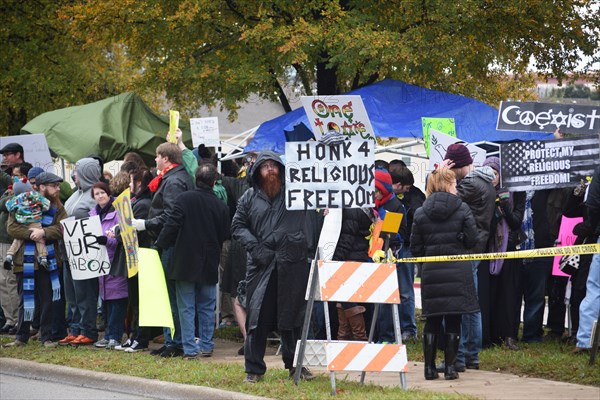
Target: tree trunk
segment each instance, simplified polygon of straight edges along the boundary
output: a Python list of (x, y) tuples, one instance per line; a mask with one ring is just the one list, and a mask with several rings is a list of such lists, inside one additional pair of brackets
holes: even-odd
[(337, 84), (337, 72), (335, 68), (327, 68), (327, 60), (329, 59), (329, 55), (327, 53), (323, 53), (321, 56), (324, 61), (317, 63), (317, 95), (339, 95), (339, 90)]
[[(14, 110), (13, 108), (9, 108), (8, 112), (9, 114), (8, 128), (7, 135), (11, 136), (18, 135), (21, 129), (27, 122), (26, 110), (23, 107), (18, 110)], [(35, 131), (31, 133), (36, 133)]]

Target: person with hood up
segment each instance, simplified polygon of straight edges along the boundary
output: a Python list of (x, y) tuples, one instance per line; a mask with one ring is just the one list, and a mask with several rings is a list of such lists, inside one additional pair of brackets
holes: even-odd
[[(72, 319), (70, 323), (70, 334), (59, 342), (60, 345), (90, 345), (98, 341), (98, 331), (96, 327), (98, 295), (98, 279), (94, 278), (85, 280), (73, 280), (69, 265), (65, 261), (64, 274), (65, 295), (68, 306), (72, 311)], [(92, 186), (99, 181), (102, 173), (98, 160), (91, 158), (84, 158), (77, 161), (73, 175), (77, 189), (69, 198), (65, 204), (65, 209), (68, 215), (77, 219), (89, 218), (89, 212), (97, 205), (92, 195)]]
[[(304, 232), (305, 212), (300, 210), (287, 210), (285, 204), (285, 182), (284, 165), (278, 155), (269, 151), (261, 152), (250, 172), (254, 184), (239, 200), (236, 213), (232, 221), (232, 236), (244, 246), (247, 252), (247, 270), (246, 274), (247, 290), (245, 307), (247, 311), (247, 335), (244, 347), (246, 377), (244, 381), (248, 383), (255, 383), (261, 380), (266, 370), (264, 359), (268, 334), (274, 330), (280, 330), (283, 360), (291, 378), (295, 372), (293, 365), (296, 342), (300, 337), (306, 306), (304, 297), (308, 281), (309, 267), (307, 260), (307, 242)], [(303, 367), (301, 374), (302, 379), (309, 379), (313, 377), (309, 370)]]
[[(451, 261), (449, 262), (423, 262), (421, 281), (422, 315), (427, 318), (424, 329), (423, 344), (425, 366), (424, 375), (427, 380), (438, 379), (438, 374), (435, 363), (437, 343), (442, 333), (442, 320), (445, 324), (444, 377), (448, 380), (459, 378), (455, 365), (461, 330), (461, 316), (466, 313), (473, 313), (479, 310), (470, 261)], [(478, 242), (475, 220), (469, 207), (457, 195), (455, 173), (444, 167), (433, 171), (428, 179), (426, 191), (428, 196), (422, 207), (416, 210), (410, 240), (410, 250), (415, 257), (464, 254)]]
[[(496, 191), (491, 183), (495, 177), (493, 170), (488, 166), (475, 168), (469, 149), (464, 144), (456, 143), (448, 146), (443, 165), (452, 169), (456, 176), (458, 196), (469, 206), (476, 222), (478, 234), (478, 241), (473, 249), (473, 253), (481, 253), (485, 251), (489, 236), (491, 223), (495, 208)], [(481, 313), (478, 311), (471, 314), (467, 313), (463, 315), (461, 328), (462, 334), (457, 361), (457, 368), (459, 372), (468, 369), (479, 369), (479, 354), (482, 348), (482, 330)], [(474, 282), (477, 291), (477, 280), (479, 260), (471, 261)]]

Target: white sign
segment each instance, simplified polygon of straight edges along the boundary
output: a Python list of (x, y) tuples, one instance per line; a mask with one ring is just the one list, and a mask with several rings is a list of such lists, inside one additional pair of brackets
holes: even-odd
[(477, 167), (482, 165), (486, 158), (487, 151), (475, 145), (461, 141), (459, 138), (450, 136), (430, 128), (430, 144), (429, 165), (429, 169), (431, 170), (435, 169), (435, 164), (439, 165), (443, 162), (447, 149), (452, 144), (457, 143), (461, 143), (465, 145), (469, 151), (473, 160), (473, 165)]
[(71, 273), (74, 280), (82, 280), (94, 278), (109, 274), (111, 266), (107, 251), (106, 246), (98, 244), (96, 236), (104, 236), (101, 225), (100, 219), (97, 215), (92, 217), (80, 219), (66, 219), (61, 222), (64, 229), (63, 236), (67, 253)]
[(286, 209), (291, 210), (338, 208), (358, 208), (374, 206), (374, 141), (368, 140), (347, 140), (337, 144), (328, 145), (313, 141), (305, 142), (287, 142), (285, 151), (286, 167)]
[(218, 124), (218, 117), (208, 117), (206, 118), (191, 118), (190, 123), (193, 146), (196, 147), (203, 143), (206, 147), (220, 147), (220, 140)]
[(60, 172), (56, 171), (52, 161), (45, 135), (40, 133), (38, 134), (10, 136), (0, 137), (0, 149), (10, 143), (18, 143), (24, 148), (24, 160), (34, 166), (43, 168), (45, 171), (55, 173), (62, 175)]
[(375, 142), (375, 134), (369, 119), (361, 97), (357, 95), (343, 95), (341, 96), (302, 96), (301, 99), (303, 106), (316, 139), (319, 140), (324, 135), (333, 130), (358, 140), (370, 139)]

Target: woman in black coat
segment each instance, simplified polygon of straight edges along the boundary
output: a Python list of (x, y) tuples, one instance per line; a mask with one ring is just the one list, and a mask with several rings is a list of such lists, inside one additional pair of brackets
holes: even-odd
[[(422, 315), (427, 318), (424, 330), (425, 379), (430, 380), (438, 378), (435, 361), (437, 341), (442, 331), (442, 320), (445, 324), (446, 340), (445, 357), (445, 379), (455, 379), (459, 377), (454, 367), (460, 338), (461, 314), (475, 312), (479, 310), (470, 261), (454, 261), (452, 262), (423, 262), (421, 281)], [(464, 254), (477, 243), (477, 230), (475, 220), (469, 208), (457, 195), (455, 174), (450, 170), (445, 168), (434, 170), (429, 177), (427, 184), (427, 198), (422, 207), (415, 212), (410, 243), (410, 247), (414, 257)]]

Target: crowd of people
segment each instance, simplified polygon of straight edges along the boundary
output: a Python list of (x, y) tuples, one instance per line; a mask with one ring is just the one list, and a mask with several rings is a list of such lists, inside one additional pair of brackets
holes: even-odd
[[(244, 156), (242, 163), (223, 161), (219, 173), (216, 158), (204, 146), (191, 150), (185, 147), (179, 130), (173, 141), (157, 146), (154, 166), (147, 166), (140, 155), (128, 152), (119, 172), (107, 179), (101, 158), (93, 155), (77, 161), (73, 174), (74, 189), (59, 176), (25, 162), (27, 151), (14, 142), (2, 147), (3, 169), (0, 173), (0, 246), (2, 261), (0, 276), (1, 333), (16, 336), (6, 347), (24, 346), (34, 337), (46, 347), (90, 345), (132, 353), (147, 350), (153, 337), (158, 336), (153, 327), (139, 326), (140, 302), (137, 274), (128, 278), (125, 251), (113, 202), (116, 196), (129, 188), (139, 246), (158, 249), (165, 276), (175, 332), (163, 327), (164, 345), (150, 353), (162, 357), (183, 357), (190, 360), (213, 356), (216, 300), (221, 295), (221, 326), (238, 325), (244, 338), (245, 382), (258, 383), (266, 372), (265, 351), (269, 337), (277, 331), (284, 365), (292, 378), (296, 372), (292, 362), (306, 312), (305, 294), (312, 260), (327, 210), (287, 210), (285, 206), (285, 165), (278, 155), (269, 151)], [(382, 306), (374, 317), (371, 305), (358, 303), (328, 303), (333, 340), (365, 340), (373, 322), (376, 343), (418, 341), (414, 286), (415, 274), (421, 277), (422, 317), (426, 319), (422, 335), (426, 379), (436, 379), (442, 371), (446, 379), (456, 379), (464, 369), (478, 369), (480, 350), (496, 344), (518, 352), (519, 342), (532, 343), (553, 339), (571, 341), (578, 352), (589, 350), (593, 321), (597, 318), (600, 301), (600, 255), (582, 256), (575, 272), (568, 278), (551, 276), (552, 257), (396, 264), (401, 304)], [(343, 209), (340, 234), (332, 260), (369, 262), (369, 237), (375, 223), (389, 212), (404, 214), (398, 232), (390, 237), (389, 247), (395, 258), (513, 251), (555, 246), (561, 217), (584, 217), (573, 231), (578, 243), (597, 243), (600, 230), (600, 166), (591, 181), (572, 188), (511, 193), (500, 186), (500, 159), (489, 156), (481, 167), (475, 167), (469, 150), (462, 144), (449, 145), (444, 162), (428, 175), (425, 194), (416, 187), (411, 169), (399, 160), (375, 162), (375, 208)], [(94, 239), (106, 248), (111, 265), (110, 273), (93, 279), (74, 280), (69, 265), (60, 221), (70, 217), (78, 219), (99, 216), (103, 234)], [(309, 337), (326, 339), (323, 303), (316, 302)], [(565, 332), (565, 290), (570, 285), (571, 331)], [(544, 336), (543, 317), (546, 293), (549, 298), (548, 333)], [(398, 307), (401, 337), (394, 328), (393, 307)], [(304, 367), (299, 376), (308, 380), (314, 376)], [(442, 364), (436, 364), (437, 349), (444, 351)]]

